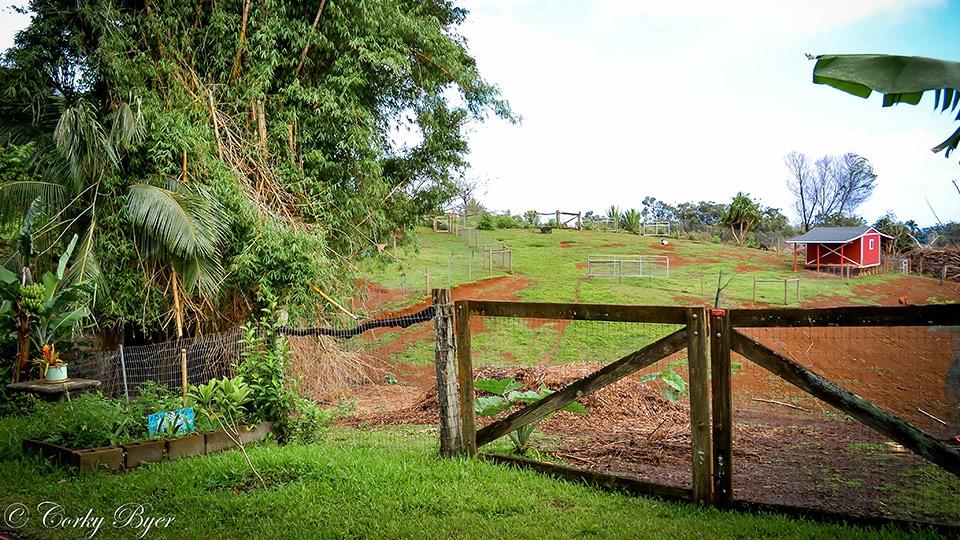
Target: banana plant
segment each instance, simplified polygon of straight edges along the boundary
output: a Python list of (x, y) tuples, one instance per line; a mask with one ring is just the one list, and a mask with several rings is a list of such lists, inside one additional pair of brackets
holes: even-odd
[[(479, 379), (474, 382), (475, 388), (495, 395), (478, 397), (475, 401), (475, 413), (480, 416), (495, 416), (500, 413), (508, 410), (513, 411), (522, 404), (526, 406), (536, 402), (554, 392), (542, 385), (539, 391), (530, 390), (521, 391), (525, 386), (510, 377), (502, 379)], [(542, 421), (552, 417), (554, 412), (542, 418), (525, 425), (510, 433), (509, 436), (517, 454), (523, 454), (530, 448), (529, 438)], [(587, 410), (579, 403), (574, 401), (559, 409), (580, 414), (588, 414)]]
[[(827, 85), (859, 97), (868, 98), (874, 90), (883, 94), (883, 106), (887, 107), (899, 103), (918, 104), (926, 91), (934, 91), (934, 110), (958, 112), (955, 120), (960, 122), (960, 63), (921, 57), (874, 54), (847, 54), (843, 55), (807, 55), (816, 61), (813, 73), (813, 83)], [(931, 150), (935, 153), (945, 150), (946, 158), (960, 143), (960, 127), (946, 139)]]
[(95, 292), (95, 288), (85, 283), (65, 284), (64, 278), (68, 262), (78, 241), (78, 235), (74, 235), (66, 250), (61, 256), (55, 273), (48, 271), (42, 276), (43, 292), (43, 304), (38, 316), (38, 321), (34, 328), (34, 344), (38, 349), (47, 343), (61, 349), (71, 334), (75, 331), (78, 324), (82, 324), (92, 313), (84, 302)]

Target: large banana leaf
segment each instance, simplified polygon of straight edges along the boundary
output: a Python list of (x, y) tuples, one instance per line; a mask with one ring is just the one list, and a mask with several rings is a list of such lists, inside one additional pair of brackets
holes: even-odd
[[(883, 104), (884, 108), (899, 103), (918, 104), (925, 91), (935, 91), (934, 108), (942, 112), (958, 110), (956, 121), (960, 119), (960, 63), (929, 58), (887, 55), (821, 55), (810, 58), (816, 59), (812, 80), (816, 84), (824, 84), (866, 99), (873, 91), (884, 93)], [(951, 136), (932, 149), (934, 153), (945, 149), (947, 158), (960, 142), (960, 127)]]

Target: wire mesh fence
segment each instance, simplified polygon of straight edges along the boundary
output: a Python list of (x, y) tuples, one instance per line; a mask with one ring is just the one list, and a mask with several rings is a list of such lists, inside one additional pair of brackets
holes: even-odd
[[(579, 399), (588, 414), (561, 411), (538, 424), (524, 446), (514, 438), (495, 441), (486, 450), (501, 453), (525, 451), (527, 455), (552, 456), (548, 460), (625, 476), (639, 480), (689, 490), (693, 485), (689, 395), (683, 392), (688, 376), (686, 350), (673, 354)], [(639, 350), (672, 334), (684, 326), (678, 324), (622, 322), (525, 317), (493, 317), (476, 315), (470, 318), (470, 349), (475, 379), (512, 379), (523, 385), (522, 391), (544, 393), (560, 390), (617, 362), (632, 356)], [(480, 417), (477, 424), (489, 425), (495, 418)], [(499, 418), (513, 411), (516, 405), (499, 414)], [(480, 391), (478, 399), (487, 395)]]
[(588, 255), (588, 277), (612, 277), (617, 278), (622, 282), (623, 277), (650, 278), (656, 278), (665, 279), (669, 278), (670, 269), (669, 256), (601, 255)]
[[(960, 434), (960, 332), (957, 327), (933, 326), (743, 328), (741, 332), (772, 350), (854, 393), (940, 439), (947, 440)], [(774, 400), (790, 405), (782, 412), (793, 411), (796, 416), (838, 416), (834, 410), (782, 380), (773, 377), (764, 369), (741, 357), (734, 360), (737, 364), (733, 381), (741, 390), (735, 393), (739, 406), (749, 406), (763, 403), (760, 399)]]
[(233, 375), (233, 366), (240, 360), (243, 349), (243, 329), (239, 327), (220, 333), (156, 344), (121, 348), (116, 351), (102, 353), (86, 359), (70, 374), (75, 377), (101, 380), (100, 390), (106, 395), (117, 397), (138, 395), (137, 387), (148, 380), (176, 391), (182, 387), (182, 362), (185, 352), (188, 384), (203, 384), (214, 378), (229, 377)]
[[(948, 472), (736, 353), (732, 368), (733, 431), (733, 483), (737, 502), (790, 507), (866, 519), (889, 519), (960, 526), (960, 480)], [(742, 333), (766, 347), (905, 420), (940, 440), (959, 444), (956, 415), (960, 413), (960, 334), (955, 326), (929, 326), (744, 328)], [(679, 488), (690, 487), (691, 439), (690, 396), (684, 393), (689, 374), (684, 350), (579, 400), (587, 409), (588, 415), (561, 412), (539, 424), (530, 446), (537, 458)], [(473, 377), (517, 379), (530, 391), (542, 385), (555, 391), (605, 366), (605, 361), (639, 348), (669, 331), (669, 326), (652, 333), (639, 324), (556, 320), (472, 316), (470, 323), (471, 354), (478, 366)], [(494, 451), (511, 452), (510, 441), (503, 439), (491, 444)]]
[[(731, 381), (734, 429), (734, 476), (739, 498), (770, 504), (785, 504), (853, 514), (960, 525), (960, 479), (911, 452), (894, 441), (741, 356), (733, 354)], [(769, 349), (901, 419), (944, 443), (960, 444), (960, 363), (960, 331), (954, 326), (825, 327), (738, 328), (740, 332)]]

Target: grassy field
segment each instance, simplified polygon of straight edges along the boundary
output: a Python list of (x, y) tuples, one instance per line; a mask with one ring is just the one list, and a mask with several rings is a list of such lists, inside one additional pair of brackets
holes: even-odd
[[(512, 249), (513, 275), (532, 281), (518, 296), (527, 301), (640, 304), (651, 305), (713, 305), (719, 283), (726, 285), (721, 298), (721, 307), (736, 307), (753, 303), (754, 279), (785, 279), (801, 277), (800, 296), (804, 302), (827, 298), (833, 303), (879, 304), (883, 299), (865, 292), (872, 287), (907, 278), (893, 274), (870, 275), (848, 280), (803, 271), (793, 272), (793, 254), (758, 250), (728, 245), (669, 238), (669, 246), (661, 246), (659, 237), (646, 237), (629, 234), (592, 231), (556, 230), (551, 234), (541, 234), (535, 229), (509, 229), (481, 232), (480, 247), (471, 246), (463, 237), (422, 229), (418, 232), (419, 250), (399, 248), (395, 262), (379, 265), (368, 265), (369, 280), (391, 289), (403, 289), (407, 294), (401, 303), (426, 297), (425, 276), (429, 272), (431, 287), (454, 287), (486, 276), (507, 274), (507, 269), (495, 264), (492, 272), (484, 267), (483, 245), (508, 246)], [(668, 257), (670, 261), (669, 278), (591, 278), (587, 277), (587, 262), (590, 255)], [(760, 283), (756, 304), (783, 305), (783, 283)], [(797, 306), (796, 285), (790, 284), (789, 305)]]
[(320, 445), (279, 447), (269, 444), (248, 448), (252, 461), (266, 481), (269, 489), (261, 489), (239, 451), (142, 467), (129, 473), (113, 475), (75, 475), (13, 452), (5, 452), (0, 471), (0, 505), (5, 508), (6, 527), (24, 524), (23, 531), (37, 538), (61, 539), (76, 538), (564, 538), (828, 538), (849, 539), (938, 538), (932, 530), (873, 529), (802, 521), (775, 515), (739, 514), (605, 491), (540, 476), (534, 473), (470, 459), (441, 459), (437, 453), (435, 428), (422, 425), (373, 430), (331, 429)]
[[(661, 238), (596, 231), (557, 230), (543, 235), (536, 229), (510, 229), (490, 231), (472, 231), (463, 237), (424, 229), (418, 231), (419, 249), (399, 249), (393, 262), (367, 266), (368, 280), (395, 291), (402, 288), (405, 294), (393, 295), (385, 302), (370, 298), (381, 309), (399, 309), (427, 299), (425, 277), (429, 273), (431, 287), (458, 287), (491, 276), (504, 276), (518, 284), (511, 298), (525, 301), (663, 305), (715, 305), (718, 285), (722, 287), (720, 307), (784, 306), (784, 282), (759, 283), (754, 301), (754, 279), (779, 280), (799, 278), (801, 305), (848, 304), (875, 305), (892, 300), (878, 290), (935, 279), (884, 273), (848, 279), (806, 271), (793, 272), (793, 254), (761, 250), (669, 237), (667, 246), (661, 245)], [(485, 332), (474, 335), (473, 346), (475, 365), (559, 365), (573, 362), (596, 361), (608, 362), (636, 349), (635, 343), (647, 344), (677, 329), (668, 325), (543, 321), (537, 324), (517, 319), (485, 319)], [(653, 269), (659, 277), (588, 277), (588, 258), (596, 255), (669, 259), (669, 276), (660, 268)], [(391, 348), (391, 359), (413, 365), (426, 365), (434, 361), (431, 346)], [(498, 265), (484, 268), (483, 246), (498, 248), (505, 245), (513, 249), (512, 272)], [(397, 333), (385, 333), (367, 345), (372, 349), (383, 348), (400, 337)], [(796, 282), (788, 284), (788, 306), (799, 307)], [(482, 291), (471, 297), (485, 298)]]

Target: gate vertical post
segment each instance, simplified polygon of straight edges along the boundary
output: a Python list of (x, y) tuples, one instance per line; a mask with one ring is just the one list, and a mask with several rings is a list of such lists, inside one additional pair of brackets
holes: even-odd
[(687, 342), (689, 373), (692, 459), (693, 503), (704, 505), (712, 503), (713, 480), (711, 475), (713, 464), (711, 439), (710, 410), (709, 373), (707, 351), (707, 312), (704, 307), (687, 309)]
[(721, 507), (728, 507), (733, 503), (732, 452), (732, 439), (733, 427), (731, 397), (731, 355), (730, 337), (733, 330), (724, 310), (711, 310), (710, 328), (711, 338), (711, 376), (712, 390), (713, 434), (714, 484), (713, 495), (714, 504)]
[(438, 401), (440, 412), (440, 452), (443, 457), (451, 457), (462, 453), (461, 418), (457, 393), (457, 378), (456, 347), (454, 339), (454, 316), (450, 289), (433, 289), (432, 294), (436, 312), (435, 317), (436, 343), (435, 357), (438, 391)]
[(462, 300), (455, 303), (455, 316), (456, 346), (458, 365), (458, 374), (457, 378), (460, 390), (460, 403), (462, 418), (462, 449), (468, 456), (475, 456), (477, 452), (476, 431), (476, 419), (474, 397), (474, 384), (472, 370), (470, 323), (470, 310), (468, 301)]

